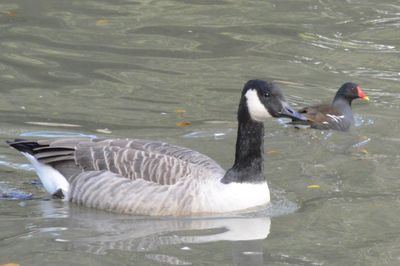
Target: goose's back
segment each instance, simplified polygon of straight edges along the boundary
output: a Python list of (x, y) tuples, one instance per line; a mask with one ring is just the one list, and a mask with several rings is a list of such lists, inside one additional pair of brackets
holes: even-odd
[[(121, 175), (132, 180), (141, 179), (161, 185), (170, 185), (174, 184), (181, 178), (187, 177), (196, 178), (203, 178), (197, 173), (198, 171), (216, 173), (222, 176), (225, 171), (212, 159), (196, 151), (186, 148), (159, 141), (151, 141), (139, 139), (94, 139), (90, 140), (86, 139), (62, 139), (50, 141), (38, 141), (42, 147), (40, 152), (34, 155), (42, 162), (51, 164), (68, 178), (81, 172), (96, 171), (107, 171)], [(70, 170), (71, 165), (72, 160), (78, 168), (75, 172)], [(69, 154), (65, 154), (64, 150), (68, 150)]]

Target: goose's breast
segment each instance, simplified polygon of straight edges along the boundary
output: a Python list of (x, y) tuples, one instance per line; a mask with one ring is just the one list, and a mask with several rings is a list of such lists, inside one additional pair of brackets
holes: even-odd
[(178, 205), (180, 205), (178, 209), (192, 214), (213, 213), (220, 213), (238, 211), (267, 204), (270, 200), (270, 195), (268, 186), (266, 182), (256, 184), (244, 183), (236, 183), (224, 184), (217, 180), (206, 180), (203, 182), (194, 182), (186, 186), (182, 186), (183, 190), (176, 190), (176, 195), (181, 195)]
[(216, 180), (213, 184), (209, 184), (209, 187), (205, 186), (201, 188), (203, 201), (208, 203), (206, 209), (210, 209), (214, 212), (229, 212), (242, 210), (266, 204), (270, 202), (270, 195), (268, 186), (266, 182), (254, 184), (248, 183), (234, 183), (224, 184)]

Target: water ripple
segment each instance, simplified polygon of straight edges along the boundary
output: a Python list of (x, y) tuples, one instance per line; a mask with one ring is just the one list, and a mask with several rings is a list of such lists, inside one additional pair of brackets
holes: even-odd
[(21, 137), (33, 137), (52, 138), (66, 138), (70, 137), (87, 138), (95, 138), (98, 136), (94, 135), (87, 134), (75, 132), (55, 131), (35, 131), (33, 132), (25, 132), (20, 134)]
[(328, 37), (320, 34), (312, 33), (306, 33), (308, 32), (299, 34), (299, 37), (312, 45), (320, 48), (333, 50), (339, 48), (346, 50), (355, 49), (362, 51), (367, 51), (390, 52), (398, 52), (393, 45), (388, 45), (375, 43), (371, 41), (351, 40), (345, 40), (341, 38), (337, 38), (340, 36), (337, 33), (335, 38)]
[(400, 73), (398, 69), (388, 70), (379, 69), (375, 69), (363, 67), (360, 67), (356, 69), (352, 69), (342, 70), (342, 73), (348, 74), (349, 76), (353, 76), (366, 77), (384, 80), (399, 81), (400, 79)]
[(23, 164), (10, 162), (4, 159), (6, 157), (4, 156), (0, 156), (0, 166), (3, 166), (14, 169), (26, 171), (34, 171), (34, 168), (29, 164)]
[(0, 182), (0, 200), (27, 200), (32, 199), (33, 195), (30, 193), (28, 193), (18, 189), (9, 187), (8, 185), (3, 182)]

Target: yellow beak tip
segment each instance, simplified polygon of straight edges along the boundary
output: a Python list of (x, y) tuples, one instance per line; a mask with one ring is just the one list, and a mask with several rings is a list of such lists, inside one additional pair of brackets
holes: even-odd
[(368, 96), (366, 96), (362, 98), (363, 100), (368, 101), (370, 100)]

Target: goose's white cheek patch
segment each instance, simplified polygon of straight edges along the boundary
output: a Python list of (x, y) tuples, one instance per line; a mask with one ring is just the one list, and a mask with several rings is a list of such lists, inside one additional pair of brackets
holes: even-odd
[(271, 117), (271, 116), (268, 111), (265, 107), (261, 102), (255, 89), (251, 89), (246, 92), (245, 96), (247, 100), (247, 104), (249, 112), (250, 115), (252, 119), (256, 121), (263, 122), (266, 118)]

